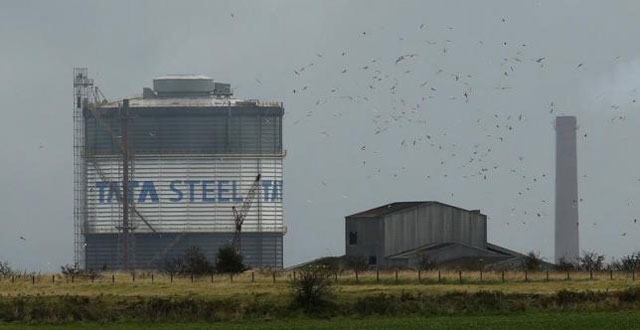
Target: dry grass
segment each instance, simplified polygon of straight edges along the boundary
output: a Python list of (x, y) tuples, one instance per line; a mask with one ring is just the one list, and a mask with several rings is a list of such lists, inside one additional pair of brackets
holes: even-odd
[[(31, 278), (17, 278), (12, 282), (10, 278), (0, 278), (0, 294), (7, 296), (28, 295), (70, 295), (91, 296), (102, 295), (125, 296), (197, 296), (227, 298), (240, 298), (249, 296), (266, 294), (274, 298), (288, 295), (290, 282), (295, 272), (277, 272), (275, 284), (271, 274), (255, 272), (252, 279), (252, 271), (234, 277), (232, 283), (229, 276), (219, 276), (195, 278), (192, 282), (190, 277), (174, 277), (172, 282), (168, 275), (153, 274), (153, 283), (150, 274), (139, 274), (133, 279), (132, 275), (123, 273), (105, 273), (99, 278), (93, 280), (85, 278), (66, 279), (58, 275), (44, 275), (36, 277), (34, 284)], [(567, 273), (550, 272), (548, 281), (546, 272), (529, 273), (525, 276), (525, 272), (506, 272), (502, 282), (502, 273), (496, 272), (483, 273), (481, 281), (479, 272), (462, 272), (462, 284), (458, 272), (441, 272), (438, 282), (438, 271), (422, 272), (420, 282), (416, 271), (399, 271), (397, 281), (395, 271), (381, 272), (377, 275), (375, 271), (359, 274), (357, 279), (354, 273), (344, 273), (338, 277), (338, 297), (347, 299), (356, 298), (362, 294), (393, 293), (409, 292), (430, 294), (457, 291), (475, 292), (486, 290), (495, 290), (507, 293), (554, 293), (563, 289), (574, 290), (610, 291), (623, 289), (637, 284), (629, 273), (614, 273), (612, 280), (609, 273), (596, 273), (591, 280), (588, 273), (570, 273), (567, 281)]]

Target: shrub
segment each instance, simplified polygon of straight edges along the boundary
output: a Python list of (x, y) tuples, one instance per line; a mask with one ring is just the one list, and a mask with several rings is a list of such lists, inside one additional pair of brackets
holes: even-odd
[(347, 268), (351, 270), (360, 272), (364, 271), (368, 269), (368, 264), (366, 258), (363, 256), (349, 256), (345, 258), (346, 269)]
[(559, 271), (573, 271), (579, 269), (579, 265), (574, 262), (566, 260), (565, 258), (561, 258), (555, 265), (555, 269)]
[(98, 272), (91, 269), (82, 269), (79, 264), (80, 263), (75, 263), (72, 265), (69, 264), (61, 266), (61, 272), (64, 276), (69, 277), (90, 277), (94, 278), (99, 277), (99, 273)]
[(533, 251), (530, 251), (525, 257), (523, 261), (523, 267), (525, 270), (532, 271), (537, 271), (541, 269), (543, 261), (539, 254)]
[(582, 255), (579, 259), (580, 268), (584, 270), (593, 271), (601, 271), (604, 267), (604, 262), (605, 258), (603, 255), (593, 252), (583, 251)]
[(418, 263), (417, 266), (419, 270), (430, 270), (435, 268), (436, 266), (436, 262), (432, 260), (427, 256), (422, 256), (422, 257)]
[(172, 258), (165, 260), (163, 267), (164, 272), (169, 275), (172, 276), (183, 273), (184, 265), (183, 259), (178, 257), (174, 258)]
[(233, 246), (229, 245), (225, 245), (219, 249), (216, 260), (216, 270), (220, 273), (234, 274), (242, 272), (247, 268), (243, 262), (243, 256), (239, 254), (237, 250)]
[(209, 274), (213, 272), (213, 267), (199, 247), (193, 246), (187, 249), (182, 259), (183, 261), (183, 265), (181, 273), (191, 275), (200, 275)]
[(319, 266), (308, 266), (301, 269), (298, 277), (291, 283), (292, 293), (292, 298), (291, 307), (295, 309), (301, 309), (308, 313), (317, 314), (327, 310), (330, 307), (334, 305), (333, 300), (333, 287), (330, 278), (331, 274), (326, 268)]
[(11, 268), (8, 262), (4, 261), (0, 261), (0, 275), (3, 276), (11, 276), (15, 275), (16, 272)]

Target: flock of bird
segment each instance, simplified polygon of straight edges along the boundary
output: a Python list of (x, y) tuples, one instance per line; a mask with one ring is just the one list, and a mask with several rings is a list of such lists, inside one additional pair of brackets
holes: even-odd
[[(434, 52), (443, 57), (451, 54), (452, 39), (440, 41), (426, 40), (422, 42), (424, 51), (400, 53), (393, 58), (375, 57), (355, 65), (335, 67), (335, 63), (350, 56), (350, 50), (335, 50), (331, 52), (318, 53), (304, 65), (299, 65), (291, 69), (291, 74), (297, 86), (291, 89), (291, 96), (303, 99), (312, 99), (304, 116), (294, 120), (293, 125), (322, 116), (342, 117), (344, 109), (362, 108), (370, 109), (365, 119), (369, 120), (373, 136), (388, 134), (393, 138), (397, 138), (398, 134), (389, 134), (393, 130), (406, 132), (412, 136), (397, 140), (397, 148), (415, 148), (417, 152), (424, 152), (424, 147), (433, 150), (428, 154), (439, 158), (440, 170), (436, 173), (425, 173), (423, 179), (428, 182), (437, 175), (447, 178), (456, 175), (458, 179), (490, 181), (493, 175), (507, 173), (519, 182), (520, 188), (513, 194), (522, 198), (540, 186), (553, 184), (553, 170), (532, 172), (528, 168), (524, 154), (513, 154), (513, 162), (503, 166), (493, 155), (500, 148), (500, 143), (518, 138), (519, 131), (527, 125), (526, 113), (484, 113), (474, 114), (471, 105), (478, 90), (486, 94), (491, 91), (500, 95), (514, 89), (509, 83), (510, 77), (517, 74), (523, 66), (528, 69), (543, 69), (553, 60), (545, 56), (531, 56), (527, 43), (519, 43), (513, 46), (504, 41), (500, 46), (505, 48), (510, 55), (499, 58), (500, 80), (488, 88), (486, 81), (480, 84), (472, 74), (451, 70), (433, 63)], [(468, 117), (477, 116), (472, 119), (480, 136), (474, 137), (472, 132), (466, 141), (451, 139), (452, 131), (428, 127), (435, 113), (429, 103), (435, 99), (451, 103), (449, 108), (464, 109)], [(528, 220), (542, 218), (552, 215), (552, 196), (537, 201), (537, 207), (523, 208), (526, 203), (521, 202), (510, 208), (512, 217), (519, 223), (526, 224)], [(336, 77), (334, 86), (315, 88), (311, 85), (318, 73)], [(354, 151), (354, 155), (360, 154), (369, 155), (383, 153), (378, 146), (361, 142)], [(398, 170), (389, 172), (375, 167), (368, 178), (374, 175), (388, 175), (394, 178), (409, 165), (400, 164)], [(558, 115), (557, 106), (552, 99), (545, 110), (550, 122)], [(575, 62), (573, 68), (577, 74), (587, 66), (581, 62)], [(611, 122), (627, 120), (624, 114), (614, 113)], [(318, 132), (324, 137), (329, 137), (332, 133), (329, 127)], [(360, 32), (361, 39), (371, 38), (371, 32)], [(427, 28), (422, 24), (415, 28), (419, 33)], [(364, 159), (361, 166), (375, 166)], [(580, 133), (580, 138), (588, 139), (588, 133)], [(326, 180), (322, 180), (322, 185), (327, 186)], [(618, 106), (612, 106), (612, 110), (618, 110)], [(418, 81), (420, 76), (427, 80)], [(310, 73), (312, 78), (304, 79)], [(451, 90), (458, 90), (453, 96)]]

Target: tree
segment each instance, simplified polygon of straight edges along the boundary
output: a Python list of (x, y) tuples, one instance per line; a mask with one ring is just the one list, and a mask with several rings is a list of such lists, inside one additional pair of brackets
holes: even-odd
[(182, 273), (193, 275), (202, 275), (211, 273), (213, 271), (213, 267), (199, 247), (193, 246), (187, 249), (183, 257), (183, 266)]
[(604, 262), (605, 258), (604, 255), (599, 254), (594, 252), (583, 251), (582, 255), (579, 259), (579, 264), (581, 269), (589, 271), (601, 271), (604, 267)]
[(629, 255), (623, 257), (618, 261), (614, 261), (608, 266), (612, 269), (629, 272), (634, 271), (640, 269), (640, 251), (637, 251)]
[(523, 261), (523, 266), (525, 270), (532, 271), (537, 271), (541, 269), (543, 263), (543, 259), (540, 257), (539, 253), (533, 252), (535, 251), (530, 251), (525, 257)]
[(237, 250), (233, 246), (229, 245), (225, 245), (219, 249), (216, 260), (216, 265), (215, 267), (218, 272), (221, 273), (233, 274), (240, 273), (247, 268), (243, 263), (243, 256), (239, 254)]

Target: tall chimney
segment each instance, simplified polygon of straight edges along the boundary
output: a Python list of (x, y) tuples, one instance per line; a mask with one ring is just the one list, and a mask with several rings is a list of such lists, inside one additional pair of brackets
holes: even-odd
[(577, 149), (576, 132), (577, 128), (575, 116), (558, 116), (556, 119), (556, 176), (555, 199), (555, 261), (566, 260), (564, 261), (575, 262), (579, 259), (579, 230), (577, 164)]

